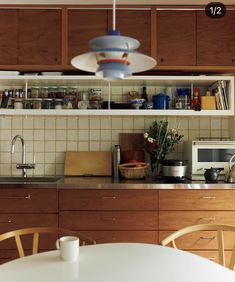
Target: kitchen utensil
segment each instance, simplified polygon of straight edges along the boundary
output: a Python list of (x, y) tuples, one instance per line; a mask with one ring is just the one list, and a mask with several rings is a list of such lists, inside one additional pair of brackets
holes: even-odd
[(222, 169), (223, 168), (215, 168), (211, 167), (210, 169), (205, 169), (204, 178), (205, 176), (206, 181), (216, 181), (218, 180), (219, 174)]
[(169, 96), (163, 93), (160, 93), (156, 95), (152, 97), (152, 98), (154, 109), (168, 109), (169, 107)]
[(225, 181), (231, 183), (235, 183), (235, 162), (232, 166), (232, 162), (235, 157), (235, 155), (234, 155), (230, 158), (229, 163), (229, 169), (227, 174), (226, 177)]
[(168, 180), (182, 180), (185, 178), (187, 165), (186, 166), (187, 161), (183, 160), (167, 159), (166, 159), (162, 161), (162, 169), (163, 177), (167, 179)]
[(118, 165), (120, 164), (121, 160), (121, 150), (120, 145), (115, 145), (113, 152), (113, 174), (114, 178), (118, 178), (119, 176), (119, 172)]
[(110, 151), (67, 151), (65, 156), (65, 160), (64, 175), (67, 176), (112, 176), (112, 152)]

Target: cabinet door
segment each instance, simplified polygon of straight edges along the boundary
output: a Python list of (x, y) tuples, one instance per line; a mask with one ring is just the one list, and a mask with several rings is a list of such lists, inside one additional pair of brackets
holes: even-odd
[(18, 44), (19, 51), (19, 65), (56, 65), (61, 63), (61, 9), (19, 9), (19, 45)]
[(3, 65), (8, 65), (17, 64), (17, 51), (18, 45), (17, 41), (18, 35), (17, 29), (18, 30), (17, 26), (18, 20), (18, 11), (15, 9), (7, 10), (9, 9), (4, 9), (0, 10), (0, 64)]
[(128, 36), (136, 39), (140, 41), (140, 46), (138, 49), (138, 51), (146, 55), (151, 55), (151, 11), (149, 10), (118, 10), (117, 8), (116, 17), (116, 26), (123, 36)]
[(99, 36), (103, 36), (107, 34), (108, 28), (108, 10), (92, 10), (86, 9), (88, 10), (69, 10), (68, 13), (68, 64), (70, 64), (71, 59), (75, 56), (89, 51), (91, 50), (88, 45), (89, 40)]
[(235, 66), (235, 34), (234, 30), (235, 22), (235, 11), (229, 10), (231, 11), (227, 11), (224, 17), (216, 19), (207, 17), (203, 11), (197, 11), (197, 65), (216, 66)]
[(175, 10), (173, 11), (157, 11), (157, 60), (159, 65), (168, 66), (185, 66), (189, 65), (191, 66), (196, 64), (196, 41), (195, 24), (196, 26), (195, 17), (195, 11), (179, 11)]

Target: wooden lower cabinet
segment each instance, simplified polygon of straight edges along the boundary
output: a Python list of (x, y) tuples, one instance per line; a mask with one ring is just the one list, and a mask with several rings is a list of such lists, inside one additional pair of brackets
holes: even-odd
[[(159, 191), (159, 242), (175, 231), (190, 225), (213, 223), (218, 224), (224, 224), (235, 225), (235, 190), (224, 190), (163, 190)], [(202, 231), (198, 232), (193, 232), (176, 239), (177, 248), (189, 251), (218, 262), (218, 252), (215, 251), (218, 247), (216, 232), (206, 231)], [(226, 253), (228, 257), (231, 255), (231, 251), (235, 243), (234, 232), (224, 232), (224, 237)]]
[(98, 243), (117, 242), (131, 242), (154, 243), (158, 242), (158, 190), (118, 190), (120, 189), (110, 190), (105, 189), (99, 190), (92, 189), (70, 190), (66, 189), (59, 191), (59, 226), (65, 228), (70, 228), (74, 230), (78, 230), (94, 238)]
[[(13, 230), (24, 228), (45, 226), (46, 227), (58, 227), (58, 193), (57, 189), (45, 188), (46, 189), (35, 188), (29, 189), (19, 188), (15, 189), (7, 188), (2, 188), (0, 191), (0, 233), (4, 233)], [(18, 257), (18, 254), (14, 238), (0, 242), (0, 264)], [(46, 234), (40, 235), (39, 246), (39, 250), (46, 250), (55, 249), (56, 236)], [(32, 236), (24, 236), (22, 239), (23, 246), (26, 250), (26, 254), (32, 253)]]

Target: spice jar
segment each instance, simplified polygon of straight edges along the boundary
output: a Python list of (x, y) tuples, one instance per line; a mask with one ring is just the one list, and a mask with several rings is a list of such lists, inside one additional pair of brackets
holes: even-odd
[(42, 108), (45, 109), (53, 109), (54, 108), (53, 105), (53, 100), (49, 98), (48, 99), (44, 99), (42, 103)]
[(14, 102), (14, 109), (23, 109), (23, 100), (21, 99), (15, 99)]
[(24, 110), (25, 109), (32, 109), (33, 107), (33, 99), (25, 99), (23, 103)]
[(34, 98), (38, 98), (39, 96), (39, 92), (40, 88), (38, 87), (33, 87), (31, 90), (31, 97)]
[(42, 109), (42, 99), (40, 98), (36, 99), (34, 99), (33, 102), (33, 109)]
[(55, 99), (54, 104), (55, 102), (55, 109), (62, 109), (63, 107), (63, 100), (61, 99)]

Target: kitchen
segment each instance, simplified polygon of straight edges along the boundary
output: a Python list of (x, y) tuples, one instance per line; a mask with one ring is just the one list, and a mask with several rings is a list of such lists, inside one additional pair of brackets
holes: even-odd
[[(175, 184), (166, 184), (162, 186), (155, 183), (149, 183), (145, 186), (141, 186), (137, 183), (124, 182), (123, 184), (113, 183), (110, 178), (101, 178), (103, 189), (96, 189), (99, 185), (96, 179), (75, 180), (70, 178), (66, 183), (32, 184), (25, 189), (18, 190), (24, 184), (1, 184), (3, 197), (31, 195), (31, 202), (27, 200), (24, 209), (15, 198), (13, 203), (9, 200), (1, 200), (1, 216), (5, 222), (10, 218), (11, 222), (2, 226), (2, 233), (10, 227), (14, 229), (24, 227), (26, 223), (33, 225), (42, 222), (49, 225), (65, 227), (85, 231), (99, 242), (135, 241), (156, 243), (170, 233), (187, 225), (211, 221), (222, 221), (229, 224), (234, 224), (235, 212), (234, 205), (235, 195), (231, 189), (234, 184), (210, 184), (209, 189), (196, 190), (174, 191)], [(169, 126), (179, 125), (179, 131), (183, 136), (183, 141), (195, 140), (199, 137), (234, 139), (234, 113), (220, 114), (219, 110), (215, 110), (212, 115), (203, 114), (189, 110), (191, 114), (181, 115), (180, 110), (173, 110), (170, 114), (162, 109), (157, 115), (148, 113), (144, 115), (138, 114), (143, 110), (131, 110), (135, 113), (115, 115), (111, 109), (110, 115), (102, 115), (96, 110), (95, 114), (80, 114), (78, 109), (75, 114), (66, 114), (68, 110), (46, 114), (44, 109), (40, 114), (31, 114), (22, 112), (19, 116), (16, 109), (0, 109), (0, 176), (21, 176), (21, 170), (15, 168), (21, 159), (22, 149), (19, 140), (15, 145), (15, 153), (11, 155), (11, 142), (13, 137), (19, 134), (23, 136), (26, 146), (26, 163), (35, 163), (35, 168), (27, 171), (28, 176), (60, 176), (64, 174), (65, 151), (111, 151), (119, 142), (119, 133), (144, 133), (155, 120), (160, 121), (168, 118)], [(30, 15), (31, 9), (4, 10), (6, 19), (12, 18), (11, 26), (7, 26), (13, 36), (15, 31), (14, 26), (18, 24), (19, 37), (5, 39), (14, 42), (1, 60), (3, 62), (0, 66), (1, 70), (19, 70), (23, 72), (58, 71), (67, 71), (74, 75), (74, 70), (69, 64), (69, 59), (78, 54), (76, 50), (73, 34), (79, 31), (84, 35), (81, 53), (88, 51), (86, 44), (91, 38), (105, 34), (104, 19), (90, 15), (89, 33), (82, 33), (87, 27), (86, 13), (81, 19), (86, 23), (79, 29), (77, 23), (77, 13), (83, 14), (74, 9), (67, 11), (67, 7), (62, 6), (60, 23), (57, 9), (55, 13), (44, 18), (60, 25), (62, 33), (58, 35), (58, 29), (52, 24), (51, 30), (40, 21), (43, 31), (48, 30), (41, 45), (33, 46), (34, 38), (27, 38), (28, 33), (40, 36), (42, 32), (29, 25), (30, 20), (39, 21), (37, 12)], [(161, 41), (156, 38), (156, 23), (159, 19), (152, 4), (144, 3), (148, 9), (141, 12), (145, 18), (139, 18), (134, 30), (128, 31), (128, 25), (117, 16), (117, 25), (120, 24), (121, 35), (128, 35), (141, 41), (141, 52), (155, 57), (158, 61), (156, 74), (171, 75), (176, 73), (182, 76), (193, 73), (202, 74), (209, 73), (214, 75), (223, 74), (234, 76), (233, 60), (228, 62), (227, 55), (210, 61), (212, 56), (208, 56), (209, 65), (205, 65), (203, 60), (196, 65), (195, 35), (189, 41), (188, 34), (184, 40), (184, 50), (182, 54), (182, 42), (174, 39), (184, 33), (177, 34), (171, 33), (172, 39), (165, 40), (159, 23)], [(143, 86), (142, 80), (137, 86), (119, 82), (111, 88), (111, 99), (121, 103), (126, 97), (127, 93), (134, 90), (142, 94)], [(170, 62), (161, 61), (161, 54), (155, 54), (162, 42), (176, 44), (172, 48), (180, 53), (176, 55), (171, 49), (167, 50)], [(217, 260), (213, 246), (207, 249), (201, 246), (186, 247), (207, 257)], [(166, 86), (155, 84), (151, 81), (146, 88), (149, 97), (166, 90)], [(166, 157), (177, 159), (183, 159), (184, 143), (180, 142), (173, 153)], [(81, 91), (88, 90), (97, 86), (83, 81), (78, 86)], [(136, 17), (127, 10), (121, 16), (130, 20), (129, 27)], [(109, 92), (108, 86), (101, 83), (101, 94), (107, 99)], [(1, 85), (15, 87), (17, 78), (9, 82), (1, 78)], [(110, 24), (110, 13), (101, 10), (102, 14)], [(171, 11), (171, 22), (180, 18), (176, 15), (174, 19), (173, 13), (182, 13), (182, 11)], [(64, 28), (67, 16), (71, 16), (68, 29)], [(141, 29), (146, 28), (144, 33), (136, 34), (136, 29)], [(49, 50), (46, 55), (40, 52), (40, 48)], [(190, 14), (196, 12), (190, 10), (185, 19), (189, 20)], [(198, 197), (203, 199), (195, 205), (194, 200)], [(66, 37), (71, 40), (71, 45), (66, 44)], [(202, 197), (217, 197), (208, 201)], [(184, 222), (179, 223), (179, 218), (184, 218)], [(226, 252), (231, 255), (230, 246)], [(197, 3), (193, 5), (203, 5), (207, 3)], [(222, 56), (225, 52), (220, 52), (217, 56)], [(192, 21), (193, 26), (186, 26), (193, 28), (196, 23)], [(49, 185), (52, 189), (43, 189)], [(80, 221), (73, 221), (76, 216)], [(93, 28), (97, 25), (98, 32)], [(168, 5), (178, 5), (172, 2)], [(38, 78), (28, 78), (33, 81)], [(38, 86), (44, 86), (43, 81)], [(56, 205), (59, 200), (59, 210)], [(94, 22), (94, 18), (101, 23)], [(123, 189), (128, 187), (137, 189)], [(11, 249), (5, 253), (12, 253)], [(182, 21), (178, 24), (182, 27)]]

